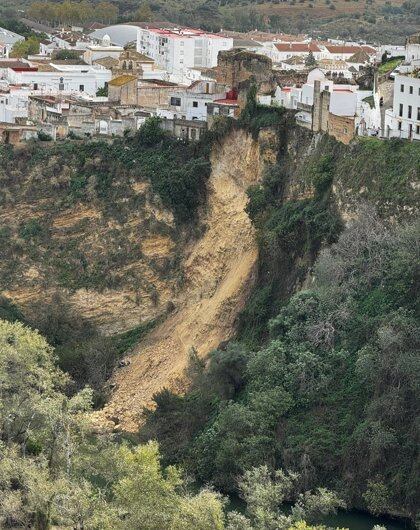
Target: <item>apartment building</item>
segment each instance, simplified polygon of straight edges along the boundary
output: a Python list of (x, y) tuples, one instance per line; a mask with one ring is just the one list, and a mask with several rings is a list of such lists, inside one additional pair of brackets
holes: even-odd
[(385, 116), (385, 137), (395, 137), (409, 139), (420, 140), (420, 74), (418, 71), (411, 74), (399, 75), (395, 77), (394, 85), (393, 108), (387, 110)]
[(161, 28), (138, 28), (137, 41), (137, 51), (153, 59), (157, 65), (171, 74), (175, 73), (179, 73), (188, 68), (210, 68), (217, 65), (218, 52), (228, 50), (233, 47), (233, 38), (209, 33), (200, 30), (185, 28), (180, 29), (174, 28), (169, 29)]

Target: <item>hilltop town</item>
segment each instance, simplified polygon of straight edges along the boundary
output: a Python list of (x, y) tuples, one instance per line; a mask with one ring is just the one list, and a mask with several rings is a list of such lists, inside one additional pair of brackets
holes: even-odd
[(304, 34), (292, 35), (252, 31), (245, 33), (226, 31), (214, 33), (164, 22), (125, 23), (108, 26), (91, 22), (87, 28), (77, 26), (54, 28), (25, 19), (32, 32), (43, 36), (34, 52), (18, 53), (29, 39), (0, 27), (0, 142), (14, 144), (33, 139), (54, 141), (66, 138), (114, 137), (137, 131), (148, 117), (160, 117), (161, 127), (178, 137), (196, 140), (220, 116), (239, 117), (251, 86), (256, 86), (256, 97), (259, 105), (281, 107), (294, 111), (296, 124), (316, 132), (322, 131), (347, 144), (356, 136), (420, 140), (420, 33), (407, 37), (405, 45), (378, 45), (334, 39), (316, 40)]

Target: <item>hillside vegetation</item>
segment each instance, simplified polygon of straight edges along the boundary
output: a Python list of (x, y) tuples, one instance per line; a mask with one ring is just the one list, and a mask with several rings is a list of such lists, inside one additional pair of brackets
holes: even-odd
[[(193, 355), (190, 360), (191, 390), (183, 397), (164, 390), (155, 396), (156, 410), (150, 411), (141, 434), (144, 439), (158, 438), (166, 463), (182, 462), (200, 483), (213, 483), (225, 491), (236, 491), (235, 478), (258, 463), (299, 472), (302, 487), (327, 486), (337, 489), (348, 504), (378, 513), (393, 513), (416, 519), (418, 482), (418, 457), (416, 448), (419, 380), (417, 290), (418, 234), (415, 186), (420, 174), (420, 146), (403, 142), (359, 141), (349, 148), (324, 137), (303, 162), (293, 157), (294, 141), (289, 129), (289, 138), (279, 149), (277, 163), (267, 170), (263, 183), (250, 189), (247, 210), (255, 226), (260, 247), (259, 279), (240, 321), (238, 341), (211, 352), (207, 364)], [(293, 295), (299, 285), (304, 288)]]
[[(69, 379), (57, 366), (52, 349), (38, 333), (20, 324), (0, 320), (0, 373), (1, 395), (0, 422), (0, 524), (2, 528), (33, 528), (37, 530), (48, 530), (54, 527), (95, 530), (197, 530), (270, 529), (274, 522), (279, 530), (311, 530), (304, 520), (314, 520), (319, 514), (334, 511), (344, 504), (335, 493), (325, 490), (300, 492), (297, 483), (298, 477), (279, 471), (271, 474), (266, 467), (252, 469), (238, 484), (246, 500), (247, 516), (234, 512), (225, 513), (226, 502), (220, 494), (209, 489), (192, 492), (180, 468), (161, 466), (157, 443), (138, 445), (107, 435), (94, 433), (85, 417), (91, 408), (92, 392), (87, 387), (69, 397), (66, 391)], [(287, 516), (279, 512), (278, 505), (287, 497), (296, 499), (292, 512)]]
[(164, 20), (189, 26), (201, 27), (213, 31), (224, 29), (243, 31), (260, 30), (274, 32), (295, 33), (308, 33), (315, 37), (324, 38), (341, 38), (351, 40), (364, 40), (370, 42), (403, 44), (406, 36), (420, 31), (420, 0), (280, 0), (254, 2), (253, 0), (152, 0), (140, 2), (133, 0), (117, 0), (97, 2), (58, 2), (19, 0), (4, 0), (0, 8), (1, 25), (24, 34), (27, 32), (12, 19), (20, 19), (23, 13), (16, 8), (23, 7), (26, 17), (51, 25), (60, 26), (64, 24), (86, 24), (92, 21), (108, 23), (142, 21)]

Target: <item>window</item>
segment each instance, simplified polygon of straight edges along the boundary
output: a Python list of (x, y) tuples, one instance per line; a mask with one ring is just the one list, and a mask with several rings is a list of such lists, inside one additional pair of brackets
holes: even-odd
[(410, 86), (409, 89), (409, 94), (413, 94), (413, 86)]
[(402, 117), (403, 115), (403, 104), (400, 103), (399, 108), (399, 116)]
[(400, 92), (403, 93), (404, 91), (404, 86), (402, 83), (400, 87)]
[(398, 122), (398, 130), (401, 131), (402, 127), (402, 122)]
[(181, 99), (176, 97), (171, 97), (170, 100), (170, 105), (177, 106), (181, 106)]
[(193, 107), (196, 108), (198, 107), (198, 102), (197, 101), (193, 101)]
[(410, 104), (408, 107), (408, 119), (411, 119), (412, 117), (412, 107)]
[(36, 90), (38, 90), (38, 83), (34, 83), (33, 85), (33, 89)]
[(417, 110), (417, 121), (420, 121), (420, 107), (418, 107)]
[(420, 133), (420, 127), (418, 124), (416, 127), (416, 134), (419, 135)]
[(84, 85), (79, 85), (79, 91), (82, 92), (84, 91)]

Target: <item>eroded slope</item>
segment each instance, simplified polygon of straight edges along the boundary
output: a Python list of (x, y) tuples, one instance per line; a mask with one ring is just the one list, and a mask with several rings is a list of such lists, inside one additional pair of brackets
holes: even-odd
[(153, 394), (165, 387), (183, 389), (182, 375), (187, 363), (190, 349), (194, 348), (200, 356), (204, 356), (212, 349), (233, 336), (237, 315), (241, 310), (253, 285), (258, 253), (253, 228), (245, 211), (247, 201), (246, 188), (260, 180), (265, 161), (274, 155), (269, 146), (269, 141), (265, 142), (264, 155), (260, 151), (259, 144), (243, 131), (236, 131), (218, 148), (214, 150), (212, 158), (212, 171), (208, 184), (208, 201), (201, 218), (206, 227), (204, 235), (193, 244), (183, 263), (185, 281), (183, 291), (183, 300), (177, 311), (154, 330), (136, 349), (129, 365), (118, 370), (114, 378), (115, 390), (110, 401), (102, 411), (96, 415), (96, 419), (101, 425), (129, 431), (136, 431), (143, 406), (151, 405)]

